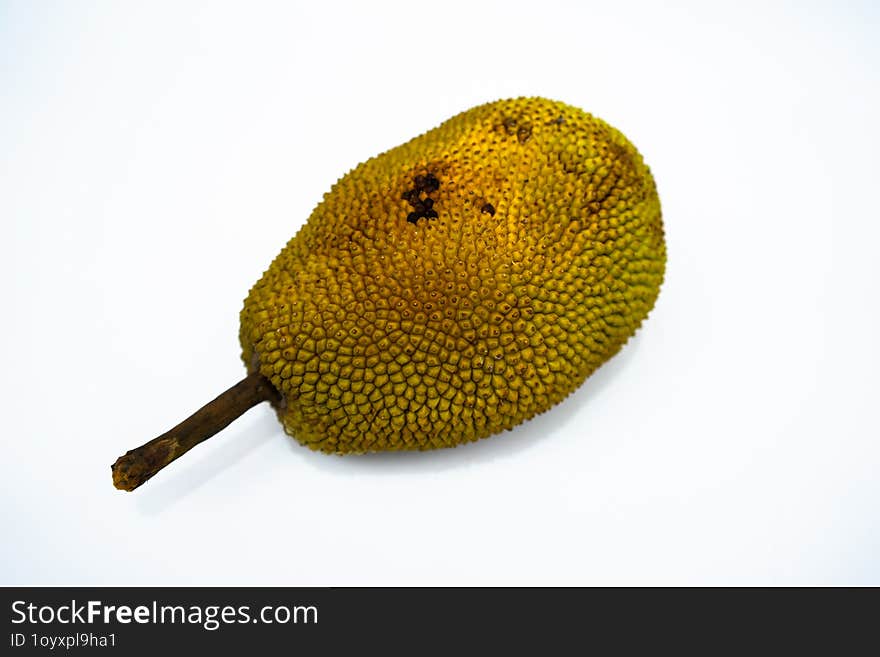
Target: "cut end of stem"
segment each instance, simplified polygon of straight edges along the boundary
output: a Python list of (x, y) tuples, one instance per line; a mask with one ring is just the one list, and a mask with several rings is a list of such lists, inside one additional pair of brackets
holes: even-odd
[(252, 407), (264, 401), (277, 402), (281, 397), (269, 380), (259, 373), (253, 373), (197, 411), (191, 416), (166, 433), (119, 457), (111, 467), (114, 485), (117, 489), (131, 491), (143, 484), (159, 471), (197, 445), (220, 431)]
[(176, 441), (172, 438), (158, 438), (119, 457), (115, 463), (111, 466), (114, 486), (121, 490), (131, 491), (138, 487), (176, 458), (175, 449)]

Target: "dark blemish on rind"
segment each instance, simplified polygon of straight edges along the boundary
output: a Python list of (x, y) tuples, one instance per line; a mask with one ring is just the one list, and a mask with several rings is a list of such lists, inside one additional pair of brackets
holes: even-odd
[[(428, 197), (427, 194), (438, 190), (440, 186), (440, 182), (434, 174), (428, 172), (428, 174), (415, 176), (413, 182), (413, 189), (408, 190), (402, 195), (402, 199), (407, 201), (411, 205), (413, 209), (406, 218), (407, 222), (416, 224), (420, 218), (430, 219), (438, 218), (438, 214), (433, 208), (434, 200)], [(426, 196), (422, 197), (423, 192)]]
[(431, 209), (423, 211), (418, 211), (410, 212), (407, 217), (406, 221), (413, 224), (417, 224), (418, 220), (423, 218), (426, 219), (434, 219), (438, 218), (438, 214), (435, 210)]
[(529, 140), (532, 134), (532, 125), (527, 121), (520, 123), (517, 118), (508, 116), (503, 118), (500, 126), (496, 126), (496, 129), (503, 129), (506, 134), (511, 136), (516, 135), (517, 139), (519, 143), (524, 143)]
[(561, 115), (556, 118), (546, 122), (545, 121), (545, 125), (556, 125), (558, 126), (563, 124), (565, 120), (563, 116)]
[(431, 192), (439, 190), (440, 185), (439, 181), (433, 174), (429, 173), (424, 178), (424, 186), (423, 188), (425, 192)]
[(432, 174), (430, 173), (426, 175), (417, 175), (414, 179), (414, 189), (406, 193), (409, 194), (415, 193), (417, 195), (421, 192), (429, 193), (438, 190), (440, 185), (439, 180)]
[(489, 203), (485, 203), (481, 208), (481, 213), (489, 214), (490, 216), (494, 216), (495, 212), (495, 208)]

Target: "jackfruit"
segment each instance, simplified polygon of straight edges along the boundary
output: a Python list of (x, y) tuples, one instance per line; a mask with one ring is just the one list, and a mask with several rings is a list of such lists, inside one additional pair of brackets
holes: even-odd
[(463, 112), (430, 131), (357, 166), (336, 183), (250, 291), (241, 313), (240, 343), (250, 380), (262, 384), (286, 431), (311, 449), (338, 454), (447, 447), (476, 440), (511, 428), (558, 403), (621, 348), (653, 307), (664, 275), (666, 254), (660, 204), (652, 174), (633, 145), (609, 124), (565, 103), (534, 97), (488, 103)]

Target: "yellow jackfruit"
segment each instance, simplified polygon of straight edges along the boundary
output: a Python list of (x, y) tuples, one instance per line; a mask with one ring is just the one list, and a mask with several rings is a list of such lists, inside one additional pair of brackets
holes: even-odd
[(335, 453), (448, 447), (482, 438), (519, 424), (559, 402), (621, 348), (653, 307), (664, 275), (666, 254), (659, 200), (652, 175), (633, 145), (616, 129), (577, 108), (541, 98), (520, 98), (481, 105), (455, 116), (437, 128), (361, 164), (337, 182), (251, 290), (241, 312), (240, 340), (249, 376), (167, 433), (120, 457), (112, 467), (115, 486), (130, 491), (260, 401), (272, 402), (287, 432), (312, 449)]
[(339, 180), (249, 293), (242, 310), (240, 338), (246, 365), (268, 378), (283, 397), (276, 409), (287, 432), (312, 449), (338, 453), (446, 447), (475, 440), (512, 427), (559, 402), (624, 344), (654, 305), (665, 269), (665, 249), (660, 206), (653, 178), (637, 151), (618, 130), (574, 107), (540, 98), (521, 98), (482, 105), (460, 114), (423, 135), (367, 161)]

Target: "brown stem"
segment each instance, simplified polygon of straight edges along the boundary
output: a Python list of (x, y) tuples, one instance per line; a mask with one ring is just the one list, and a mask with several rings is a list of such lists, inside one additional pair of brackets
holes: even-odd
[(132, 491), (173, 461), (200, 443), (216, 434), (252, 407), (264, 401), (278, 401), (279, 394), (269, 380), (259, 373), (253, 373), (201, 408), (188, 418), (166, 433), (123, 455), (111, 466), (114, 486), (118, 489)]

